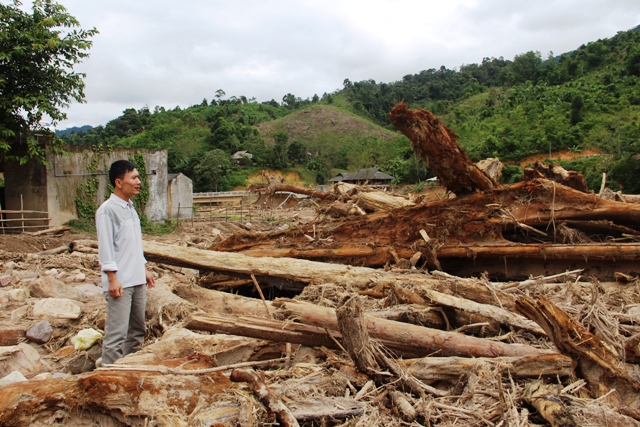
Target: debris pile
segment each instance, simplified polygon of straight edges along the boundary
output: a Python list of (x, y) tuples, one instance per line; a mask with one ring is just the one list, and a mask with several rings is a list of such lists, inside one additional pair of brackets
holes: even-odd
[[(640, 281), (638, 274), (640, 207), (588, 193), (558, 182), (563, 176), (578, 184), (580, 178), (552, 166), (534, 173), (532, 180), (502, 187), (494, 176), (501, 167), (494, 161), (474, 166), (455, 143), (455, 135), (427, 112), (409, 110), (401, 104), (392, 111), (392, 122), (410, 138), (417, 154), (425, 156), (447, 190), (436, 200), (400, 197), (381, 191), (339, 183), (326, 195), (308, 194), (317, 204), (317, 220), (271, 231), (263, 224), (233, 228), (212, 224), (183, 236), (146, 240), (143, 247), (157, 286), (148, 292), (147, 316), (148, 332), (145, 348), (112, 364), (96, 367), (105, 320), (105, 301), (97, 284), (99, 271), (95, 241), (85, 238), (34, 254), (0, 251), (0, 425), (228, 426), (395, 426), (408, 425), (479, 426), (640, 425)], [(498, 275), (490, 272), (468, 277), (451, 273), (459, 262), (490, 270), (492, 260), (503, 266)], [(554, 274), (535, 275), (531, 265), (536, 259)], [(272, 180), (269, 191), (297, 191)], [(603, 270), (594, 260), (610, 266)]]

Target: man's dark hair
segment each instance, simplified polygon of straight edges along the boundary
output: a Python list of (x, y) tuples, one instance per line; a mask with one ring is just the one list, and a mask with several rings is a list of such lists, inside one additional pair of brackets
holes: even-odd
[(111, 184), (115, 189), (115, 179), (123, 179), (126, 173), (132, 171), (136, 168), (135, 164), (130, 161), (126, 160), (119, 160), (112, 163), (109, 170), (109, 179)]

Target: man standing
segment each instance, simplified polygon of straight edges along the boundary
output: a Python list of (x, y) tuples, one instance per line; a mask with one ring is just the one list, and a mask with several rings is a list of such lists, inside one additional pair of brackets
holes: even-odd
[(96, 221), (99, 261), (101, 266), (102, 284), (107, 302), (105, 333), (103, 343), (102, 364), (110, 364), (123, 357), (140, 349), (144, 339), (146, 328), (145, 321), (146, 287), (153, 288), (156, 280), (147, 270), (143, 251), (140, 219), (130, 199), (139, 193), (141, 184), (137, 170), (132, 162), (124, 160), (117, 160), (110, 166), (109, 179), (114, 190), (109, 199), (100, 206), (96, 213)]

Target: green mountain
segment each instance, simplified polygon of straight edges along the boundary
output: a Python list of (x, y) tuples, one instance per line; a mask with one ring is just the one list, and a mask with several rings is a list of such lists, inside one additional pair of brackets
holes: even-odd
[[(640, 32), (632, 30), (619, 33), (611, 38), (588, 43), (571, 52), (543, 60), (539, 52), (526, 52), (509, 61), (502, 58), (486, 58), (479, 64), (467, 64), (454, 71), (443, 67), (405, 76), (397, 82), (380, 83), (370, 80), (355, 82), (345, 79), (343, 88), (319, 98), (303, 100), (288, 93), (281, 104), (274, 101), (258, 104), (244, 97), (217, 98), (185, 109), (128, 109), (104, 126), (63, 136), (70, 144), (111, 145), (168, 149), (170, 172), (183, 172), (195, 179), (197, 190), (224, 189), (239, 185), (252, 168), (305, 168), (312, 171), (320, 183), (338, 170), (378, 166), (403, 183), (418, 182), (428, 177), (426, 168), (414, 159), (407, 140), (389, 126), (388, 113), (395, 103), (404, 100), (412, 108), (428, 109), (441, 116), (447, 125), (459, 135), (459, 141), (474, 160), (495, 156), (510, 164), (503, 173), (506, 180), (516, 180), (522, 172), (518, 165), (530, 156), (571, 151), (575, 158), (564, 166), (585, 173), (592, 189), (599, 188), (603, 171), (609, 175), (608, 186), (630, 193), (640, 193), (640, 142)], [(253, 153), (252, 166), (234, 166), (229, 156), (240, 149)], [(603, 155), (586, 156), (594, 151)]]

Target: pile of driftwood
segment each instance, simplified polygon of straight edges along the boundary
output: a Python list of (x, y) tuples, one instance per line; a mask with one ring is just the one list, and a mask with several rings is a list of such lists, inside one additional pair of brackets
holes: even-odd
[[(411, 139), (414, 150), (429, 166), (448, 193), (442, 200), (427, 202), (388, 194), (381, 191), (368, 191), (339, 182), (330, 193), (315, 194), (309, 190), (298, 190), (323, 200), (327, 206), (323, 212), (342, 219), (315, 222), (272, 233), (237, 232), (214, 248), (219, 251), (232, 251), (254, 256), (293, 257), (373, 267), (405, 265), (413, 258), (418, 265), (466, 276), (488, 271), (492, 276), (504, 279), (524, 279), (531, 275), (547, 275), (567, 269), (582, 269), (598, 277), (612, 279), (616, 271), (638, 272), (637, 264), (640, 259), (640, 206), (632, 196), (604, 197), (588, 192), (583, 176), (554, 165), (539, 164), (525, 173), (525, 181), (505, 186), (496, 182), (500, 168), (495, 161), (478, 168), (458, 146), (453, 133), (428, 111), (408, 109), (400, 103), (391, 112), (391, 122)], [(281, 190), (281, 184), (272, 180), (268, 186), (269, 193)], [(285, 186), (287, 191), (295, 191), (295, 187)]]
[[(41, 425), (61, 419), (109, 420), (110, 425), (309, 425), (545, 425), (640, 425), (640, 385), (638, 379), (640, 356), (640, 283), (636, 277), (620, 276), (617, 283), (602, 283), (586, 279), (577, 270), (552, 277), (500, 283), (481, 279), (460, 278), (436, 271), (375, 269), (288, 258), (261, 258), (147, 241), (145, 255), (157, 263), (150, 268), (159, 276), (157, 287), (149, 292), (147, 315), (152, 338), (143, 350), (97, 370), (62, 378), (36, 379), (0, 387), (0, 424), (5, 425)], [(251, 281), (256, 299), (200, 287), (198, 270), (217, 276)], [(263, 299), (259, 297), (284, 283), (303, 285), (304, 291), (294, 298)], [(97, 327), (104, 321), (104, 312), (87, 314), (79, 324)], [(59, 256), (61, 265), (69, 254), (40, 256), (51, 266)], [(95, 261), (96, 255), (85, 251), (81, 257)]]
[[(211, 250), (204, 247), (145, 242), (145, 254), (158, 278), (156, 288), (150, 291), (147, 313), (151, 344), (114, 364), (69, 377), (32, 380), (0, 387), (0, 425), (41, 425), (66, 419), (101, 422), (106, 425), (379, 426), (422, 425), (508, 426), (640, 425), (640, 281), (632, 268), (640, 253), (640, 208), (621, 197), (607, 197), (586, 193), (580, 175), (542, 164), (528, 173), (529, 181), (502, 187), (496, 177), (501, 166), (493, 160), (480, 167), (472, 163), (455, 142), (455, 135), (428, 112), (408, 110), (402, 103), (391, 112), (392, 122), (411, 139), (415, 152), (428, 162), (447, 192), (440, 201), (411, 200), (340, 183), (330, 193), (306, 194), (319, 202), (320, 218), (312, 223), (270, 233), (236, 232)], [(508, 280), (515, 265), (529, 265), (534, 260), (564, 262), (557, 274)], [(505, 267), (502, 275), (465, 278), (448, 273), (454, 261), (486, 267), (496, 260)], [(55, 259), (81, 249), (83, 258), (96, 264), (95, 244), (86, 241), (39, 257)], [(613, 271), (610, 282), (596, 279), (594, 261), (605, 262)], [(104, 324), (104, 311), (85, 313), (77, 325)], [(267, 192), (298, 191), (271, 179)], [(579, 261), (590, 270), (570, 268)], [(288, 293), (291, 298), (273, 298)]]

